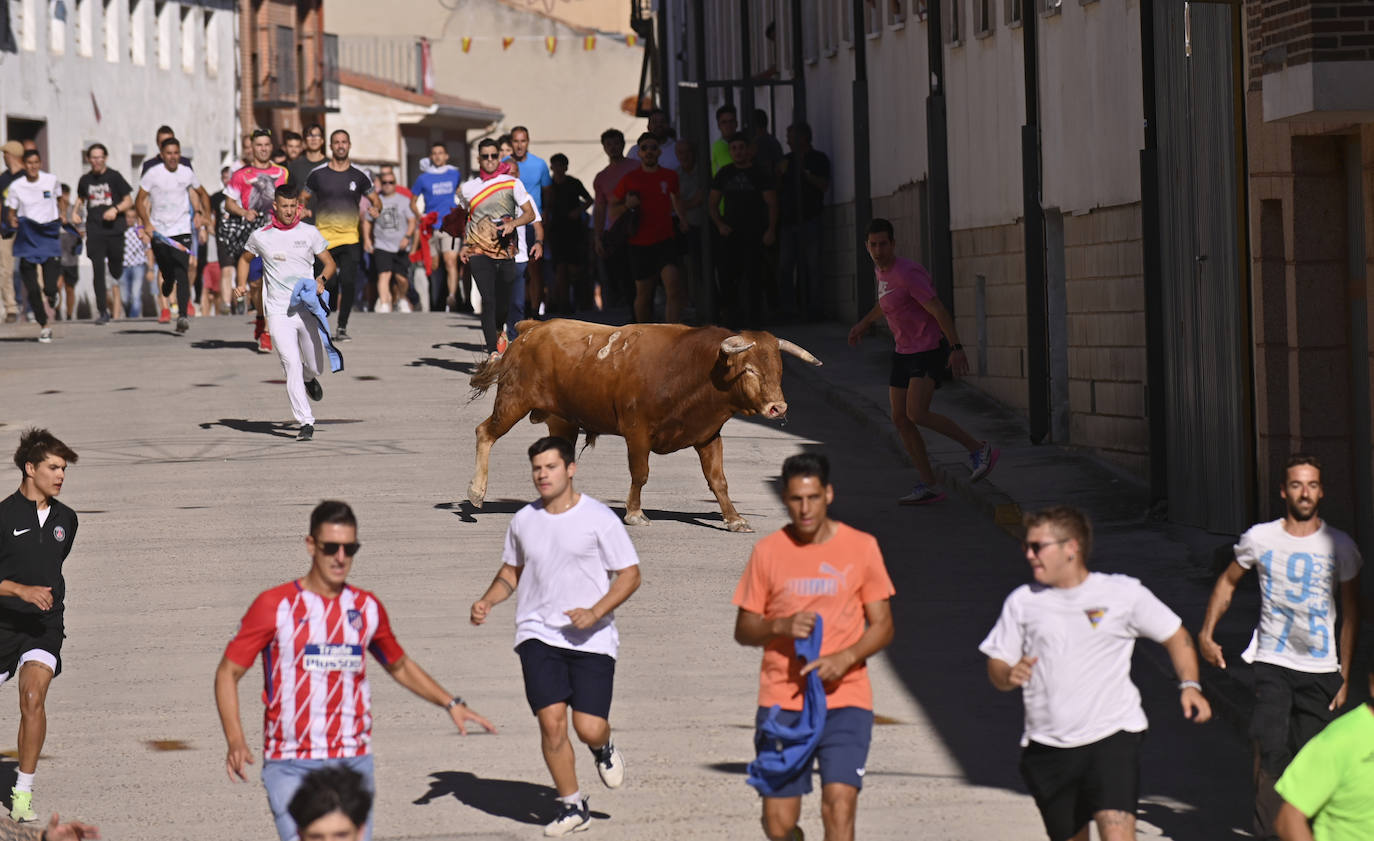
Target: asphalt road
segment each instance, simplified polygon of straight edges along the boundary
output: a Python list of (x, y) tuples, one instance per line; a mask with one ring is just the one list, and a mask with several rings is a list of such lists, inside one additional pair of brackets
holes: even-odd
[[(34, 326), (0, 326), (0, 441), (8, 453), (24, 425), (45, 425), (79, 451), (61, 498), (81, 514), (80, 534), (66, 569), (69, 590), (64, 670), (48, 696), (49, 736), (39, 769), (35, 809), (92, 820), (112, 839), (190, 838), (223, 841), (275, 837), (261, 785), (229, 783), (212, 692), (212, 672), (239, 618), (257, 592), (303, 574), (309, 562), (302, 542), (310, 509), (326, 496), (348, 500), (358, 511), (362, 543), (351, 580), (383, 599), (403, 647), (445, 686), (498, 723), (500, 735), (459, 736), (442, 711), (412, 697), (373, 664), (378, 839), (536, 838), (555, 807), (512, 648), (512, 603), (480, 629), (466, 623), (468, 607), (495, 574), (509, 516), (533, 495), (524, 450), (545, 428), (521, 424), (495, 446), (486, 508), (460, 503), (472, 473), (473, 427), (485, 417), (492, 395), (470, 402), (466, 382), (481, 343), (474, 319), (430, 314), (354, 317), (345, 373), (326, 377), (315, 441), (297, 444), (276, 356), (259, 356), (242, 318), (195, 319), (185, 339), (150, 321), (57, 326), (57, 342), (38, 346)], [(859, 838), (1015, 841), (1044, 837), (1037, 814), (1016, 773), (1020, 699), (991, 689), (976, 645), (995, 619), (1003, 597), (1027, 577), (1013, 540), (961, 501), (912, 511), (895, 506), (911, 472), (841, 412), (785, 374), (790, 425), (735, 419), (725, 427), (726, 470), (733, 500), (758, 534), (727, 533), (692, 451), (653, 457), (643, 504), (653, 524), (630, 529), (642, 561), (644, 585), (618, 614), (622, 645), (612, 722), (629, 770), (623, 789), (604, 791), (584, 749), (577, 753), (583, 790), (590, 793), (595, 838), (759, 838), (757, 797), (746, 784), (759, 652), (734, 644), (731, 594), (754, 539), (785, 523), (772, 483), (785, 456), (809, 448), (826, 452), (836, 466), (834, 516), (879, 536), (896, 589), (897, 640), (872, 666), (878, 716), (859, 815)], [(1153, 725), (1145, 750), (1141, 836), (1183, 840), (1237, 837), (1248, 820), (1248, 752), (1230, 727), (1183, 723), (1159, 650), (1138, 658), (1136, 672)], [(608, 436), (580, 457), (577, 487), (617, 508), (629, 486), (623, 441)], [(251, 744), (260, 752), (260, 669), (244, 678), (240, 695)], [(802, 815), (809, 838), (821, 839), (818, 799), (809, 798)], [(0, 689), (0, 719), (17, 726), (17, 696)], [(0, 790), (10, 787), (15, 764), (2, 760)]]

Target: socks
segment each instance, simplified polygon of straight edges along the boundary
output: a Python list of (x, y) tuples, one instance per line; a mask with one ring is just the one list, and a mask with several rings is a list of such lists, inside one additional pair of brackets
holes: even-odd
[(558, 797), (558, 800), (565, 805), (574, 806), (580, 806), (582, 802), (582, 796), (579, 790), (570, 795)]
[(16, 791), (27, 792), (32, 792), (36, 773), (27, 774), (23, 772), (18, 772), (16, 783), (14, 787)]
[(609, 739), (606, 744), (599, 748), (589, 746), (589, 750), (598, 761), (603, 761), (609, 757), (614, 748), (612, 743)]

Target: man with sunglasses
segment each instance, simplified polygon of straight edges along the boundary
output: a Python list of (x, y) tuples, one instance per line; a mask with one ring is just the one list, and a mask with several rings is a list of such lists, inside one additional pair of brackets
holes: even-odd
[(460, 257), (469, 267), (483, 303), (481, 321), (487, 351), (494, 357), (504, 352), (508, 341), (505, 327), (526, 243), (517, 231), (538, 218), (532, 199), (519, 179), (499, 171), (501, 157), (498, 143), (493, 138), (485, 138), (478, 144), (479, 168), (477, 176), (466, 181), (460, 186), (458, 199), (467, 212), (467, 225)]
[[(263, 780), (281, 841), (292, 841), (299, 834), (288, 807), (308, 773), (327, 766), (344, 766), (362, 775), (369, 791), (375, 792), (371, 739), (370, 689), (366, 678), (364, 650), (371, 652), (396, 681), (420, 697), (444, 709), (463, 735), (472, 721), (495, 733), (495, 726), (441, 686), (404, 652), (391, 630), (386, 610), (372, 593), (349, 585), (346, 581), (359, 546), (355, 513), (344, 501), (324, 500), (312, 511), (306, 545), (311, 561), (306, 576), (262, 592), (245, 614), (215, 673), (215, 696), (228, 747), (226, 766), (230, 779), (247, 780), (245, 765), (254, 762), (241, 724), (237, 685), (261, 652), (266, 675)], [(370, 819), (363, 839), (372, 837)]]
[(1092, 544), (1092, 528), (1085, 514), (1073, 507), (1059, 506), (1026, 515), (1023, 551), (1035, 581), (1017, 588), (1005, 601), (997, 623), (979, 648), (986, 655), (989, 680), (1001, 692), (1022, 689), (1025, 714), (1020, 771), (1039, 809), (1050, 841), (1088, 841), (1091, 823), (1096, 821), (1101, 841), (1134, 841), (1139, 781), (1139, 750), (1147, 723), (1139, 692), (1129, 676), (1135, 640), (1143, 636), (1164, 645), (1179, 679), (1180, 705), (1185, 717), (1200, 725), (1211, 718), (1211, 707), (1200, 689), (1196, 651), (1182, 620), (1134, 577), (1092, 572), (1086, 567)]
[(615, 188), (613, 210), (617, 215), (625, 210), (638, 209), (640, 217), (637, 228), (629, 237), (629, 260), (636, 286), (634, 306), (635, 320), (642, 324), (654, 321), (654, 296), (658, 281), (662, 280), (665, 292), (665, 323), (679, 322), (685, 301), (677, 263), (677, 245), (674, 217), (678, 220), (677, 226), (684, 234), (688, 229), (679, 195), (678, 173), (659, 165), (661, 147), (658, 136), (646, 131), (638, 140), (641, 167), (624, 175)]

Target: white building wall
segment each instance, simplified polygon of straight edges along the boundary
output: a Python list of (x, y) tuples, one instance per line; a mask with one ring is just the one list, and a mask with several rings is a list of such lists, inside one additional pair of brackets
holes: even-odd
[(1040, 18), (1041, 114), (1044, 206), (1068, 213), (1139, 202), (1140, 198), (1139, 152), (1143, 147), (1143, 100), (1139, 5), (1133, 0), (1098, 0), (1087, 5), (1065, 0), (1060, 14)]
[[(160, 27), (151, 0), (66, 0), (66, 23), (53, 20), (53, 5), (43, 0), (0, 0), (9, 4), (19, 49), (17, 53), (0, 53), (0, 132), (15, 118), (46, 122), (45, 167), (74, 189), (85, 170), (83, 150), (96, 141), (109, 149), (109, 167), (120, 171), (136, 190), (139, 171), (134, 156), (156, 156), (155, 131), (161, 124), (171, 124), (208, 192), (220, 189), (219, 169), (225, 154), (235, 149), (236, 68), (234, 64), (237, 18), (232, 0), (204, 5), (166, 3)], [(91, 297), (90, 263), (83, 255), (78, 299)], [(165, 55), (167, 67), (159, 66), (158, 55)]]

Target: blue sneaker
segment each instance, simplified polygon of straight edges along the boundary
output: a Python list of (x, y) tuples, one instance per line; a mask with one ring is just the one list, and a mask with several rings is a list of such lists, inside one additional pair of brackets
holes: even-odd
[(971, 481), (978, 481), (985, 477), (995, 466), (1000, 456), (1000, 451), (993, 448), (989, 442), (984, 442), (982, 447), (969, 455), (969, 464), (971, 472)]
[(572, 805), (560, 802), (560, 811), (558, 817), (544, 828), (545, 837), (560, 837), (573, 833), (589, 829), (590, 818), (587, 798), (584, 797), (578, 805)]
[(943, 501), (947, 496), (941, 491), (923, 482), (918, 482), (910, 493), (898, 499), (898, 505), (924, 505)]

